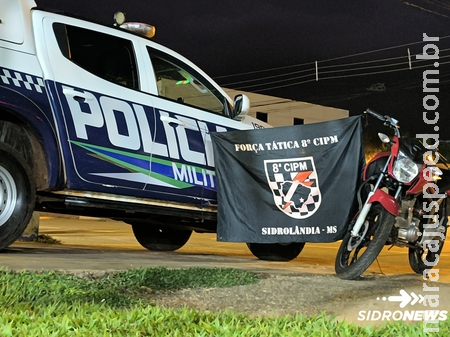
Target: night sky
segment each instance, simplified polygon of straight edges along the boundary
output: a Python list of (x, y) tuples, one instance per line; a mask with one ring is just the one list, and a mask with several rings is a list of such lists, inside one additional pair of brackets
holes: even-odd
[[(180, 53), (195, 63), (223, 86), (231, 88), (347, 109), (353, 115), (361, 113), (367, 107), (398, 118), (404, 130), (413, 135), (417, 133), (433, 133), (436, 125), (441, 139), (450, 139), (450, 2), (441, 0), (379, 0), (357, 1), (322, 0), (309, 1), (289, 0), (227, 0), (217, 1), (195, 0), (191, 1), (95, 0), (62, 1), (58, 0), (35, 0), (39, 6), (64, 11), (106, 24), (113, 24), (113, 14), (119, 10), (126, 12), (128, 21), (142, 21), (157, 26), (155, 41)], [(439, 79), (439, 92), (434, 93), (439, 100), (439, 122), (435, 125), (427, 125), (423, 120), (423, 72), (428, 69), (439, 70), (439, 74), (430, 77)], [(423, 33), (440, 38), (435, 44), (439, 50), (439, 67), (433, 67), (435, 61), (416, 60), (416, 54), (421, 54), (425, 45), (422, 41)], [(409, 68), (408, 49), (411, 56), (411, 69)], [(316, 81), (316, 60), (318, 65), (318, 81)], [(434, 112), (427, 115), (431, 120)]]

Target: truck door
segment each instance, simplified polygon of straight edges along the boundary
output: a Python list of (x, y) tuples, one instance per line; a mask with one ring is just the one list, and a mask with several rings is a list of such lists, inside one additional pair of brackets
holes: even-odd
[[(156, 45), (147, 45), (146, 50), (155, 77), (147, 76), (150, 81), (149, 88), (154, 96), (153, 101), (155, 112), (156, 134), (156, 140), (168, 144), (168, 156), (165, 158), (156, 152), (152, 152), (152, 173), (161, 177), (169, 178), (176, 182), (178, 193), (183, 193), (201, 200), (215, 202), (216, 198), (216, 182), (213, 153), (210, 132), (220, 132), (229, 130), (250, 128), (252, 127), (230, 118), (230, 104), (221, 89), (199, 69), (190, 62), (174, 52), (161, 48)], [(145, 189), (154, 190), (155, 186), (148, 184)]]
[[(35, 12), (34, 22), (42, 22), (41, 40), (43, 45), (38, 46), (46, 83), (54, 99), (54, 112), (65, 160), (67, 184), (70, 189), (82, 189), (111, 192), (111, 188), (123, 188), (127, 190), (112, 190), (118, 194), (134, 194), (143, 195), (144, 186), (149, 180), (149, 160), (152, 147), (151, 126), (154, 119), (154, 110), (151, 103), (151, 96), (141, 91), (143, 82), (140, 72), (145, 73), (145, 69), (139, 69), (139, 57), (136, 53), (132, 35), (120, 31), (74, 19), (45, 13)], [(132, 188), (135, 192), (126, 191)]]

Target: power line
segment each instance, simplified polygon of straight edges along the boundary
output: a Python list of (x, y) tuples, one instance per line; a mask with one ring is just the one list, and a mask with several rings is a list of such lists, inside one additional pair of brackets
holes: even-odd
[[(347, 69), (344, 69), (321, 72), (323, 74), (333, 73), (347, 71), (352, 71), (377, 68), (385, 67), (404, 66), (405, 66), (405, 62), (399, 62), (401, 63), (396, 63), (381, 65), (376, 65), (369, 67), (363, 67)], [(430, 60), (415, 60), (417, 61), (412, 61), (411, 64), (415, 64), (417, 63), (429, 61)], [(450, 57), (450, 53), (449, 55), (439, 57), (439, 60)], [(414, 67), (417, 68), (419, 67)]]
[[(351, 63), (339, 64), (335, 65), (321, 66), (321, 68), (329, 68), (345, 66), (355, 65), (371, 63), (387, 61), (389, 60), (402, 59), (406, 58), (408, 56), (403, 55), (403, 56), (394, 57), (390, 58), (381, 59), (366, 61), (355, 62)], [(441, 52), (450, 50), (450, 48), (445, 48), (447, 49), (440, 49), (439, 51)], [(412, 62), (414, 62), (427, 61), (425, 60), (420, 59), (418, 60)], [(412, 56), (416, 56), (421, 54), (416, 54)]]
[[(425, 41), (418, 41), (416, 42), (408, 43), (374, 50), (370, 51), (352, 54), (344, 56), (337, 57), (324, 60), (320, 60), (321, 63), (342, 59), (365, 55), (382, 51), (390, 50), (404, 47), (419, 44)], [(257, 73), (272, 71), (277, 70), (286, 69), (303, 66), (308, 65), (314, 65), (314, 62), (307, 62), (305, 63), (292, 65), (279, 67), (270, 68), (253, 71), (233, 74), (228, 75), (216, 76), (215, 79), (220, 79), (224, 78), (240, 76), (249, 75)], [(450, 38), (450, 35), (439, 38), (439, 41)]]
[[(333, 71), (324, 71), (320, 69), (336, 68), (343, 67), (348, 67), (361, 64), (378, 63), (382, 63), (382, 62), (400, 59), (405, 59), (407, 56), (401, 56), (399, 57), (388, 58), (375, 60), (356, 62), (336, 65), (320, 66), (319, 73), (322, 74), (337, 72), (353, 71), (366, 69), (388, 67), (401, 66), (405, 65), (405, 62), (385, 64), (378, 65), (374, 65), (370, 67), (365, 67), (335, 70)], [(240, 84), (255, 82), (282, 77), (290, 76), (290, 75), (302, 73), (315, 71), (315, 68), (310, 68), (288, 73), (274, 75), (251, 79), (228, 83), (222, 84), (222, 86), (227, 87), (234, 86)], [(250, 85), (244, 87), (250, 87), (278, 83), (285, 81), (289, 81), (297, 79), (304, 78), (311, 76), (311, 73), (306, 75), (294, 77), (286, 79), (282, 79), (275, 81), (267, 82), (269, 83)], [(417, 64), (417, 63), (429, 61), (424, 59), (416, 59), (411, 62), (411, 64)], [(450, 48), (446, 48), (439, 51), (441, 52), (450, 50)], [(440, 56), (439, 59), (450, 57), (447, 55), (445, 56)], [(416, 56), (420, 54), (416, 54), (412, 56)]]
[[(353, 77), (362, 76), (373, 75), (385, 73), (389, 73), (409, 70), (409, 68), (405, 68), (403, 69), (391, 70), (374, 72), (355, 74), (344, 75), (338, 76), (320, 77), (318, 81), (324, 80)], [(252, 90), (252, 92), (259, 92), (272, 90), (287, 87), (293, 86), (316, 81), (315, 78), (308, 80), (287, 84), (276, 86), (271, 87), (262, 89)], [(236, 89), (240, 90), (252, 87), (266, 85), (264, 84), (258, 84), (260, 85), (248, 86), (244, 86)], [(415, 68), (416, 69), (420, 68), (431, 67), (429, 65), (420, 66)], [(450, 60), (449, 62), (440, 63), (440, 65), (446, 64), (450, 64)], [(309, 75), (314, 77), (314, 74)]]
[[(333, 58), (322, 61), (320, 62), (325, 62), (332, 61), (345, 58), (351, 57), (364, 55), (377, 52), (389, 50), (419, 44), (424, 43), (423, 39), (422, 41), (415, 42), (411, 43), (403, 44), (395, 46), (383, 48), (367, 52), (365, 52), (357, 53), (345, 56)], [(450, 38), (450, 35), (446, 35), (448, 36), (441, 37), (440, 36), (439, 41), (445, 39)]]
[[(240, 90), (264, 86), (296, 80), (304, 78), (313, 77), (310, 79), (305, 81), (288, 84), (280, 86), (272, 87), (269, 89), (263, 89), (264, 91), (284, 87), (316, 81), (314, 69), (310, 69), (310, 74), (289, 78), (291, 79), (285, 79), (274, 81), (250, 85), (240, 86), (236, 87), (236, 90)], [(334, 78), (342, 78), (360, 76), (373, 75), (378, 74), (395, 72), (407, 70), (411, 70), (407, 67), (404, 68), (373, 72), (368, 72), (355, 74), (351, 74), (331, 77), (325, 77), (319, 76), (319, 81), (322, 80)], [(321, 72), (318, 74), (328, 74), (332, 73), (348, 71), (352, 71), (352, 69), (347, 69), (343, 70), (325, 72)], [(428, 63), (427, 65), (415, 66), (414, 69), (420, 69), (426, 67), (432, 67)], [(354, 70), (378, 68), (379, 67), (369, 67), (357, 69)], [(441, 62), (440, 65), (448, 64), (449, 62)], [(446, 58), (450, 57), (449, 55), (441, 58)], [(258, 90), (254, 92), (262, 91)], [(403, 63), (400, 65), (404, 65)]]

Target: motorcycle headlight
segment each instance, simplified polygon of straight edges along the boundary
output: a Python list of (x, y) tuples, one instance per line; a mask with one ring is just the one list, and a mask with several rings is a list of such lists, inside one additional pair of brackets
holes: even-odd
[(420, 169), (418, 164), (405, 155), (401, 150), (399, 153), (394, 165), (393, 172), (394, 175), (397, 180), (403, 183), (408, 183), (412, 181), (418, 174)]

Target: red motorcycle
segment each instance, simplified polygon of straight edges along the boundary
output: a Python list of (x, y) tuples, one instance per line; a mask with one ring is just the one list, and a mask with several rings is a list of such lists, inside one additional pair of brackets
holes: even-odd
[(362, 183), (358, 191), (359, 210), (344, 236), (336, 257), (335, 270), (338, 277), (344, 279), (357, 279), (373, 262), (386, 244), (409, 248), (409, 263), (414, 272), (421, 274), (436, 265), (443, 247), (448, 225), (447, 197), (450, 193), (450, 175), (445, 158), (435, 150), (428, 150), (417, 138), (401, 138), (398, 121), (391, 117), (381, 115), (367, 108), (366, 113), (382, 121), (384, 125), (394, 130), (392, 139), (381, 133), (377, 134), (381, 141), (391, 145), (390, 152), (383, 152), (374, 157), (365, 167)]

